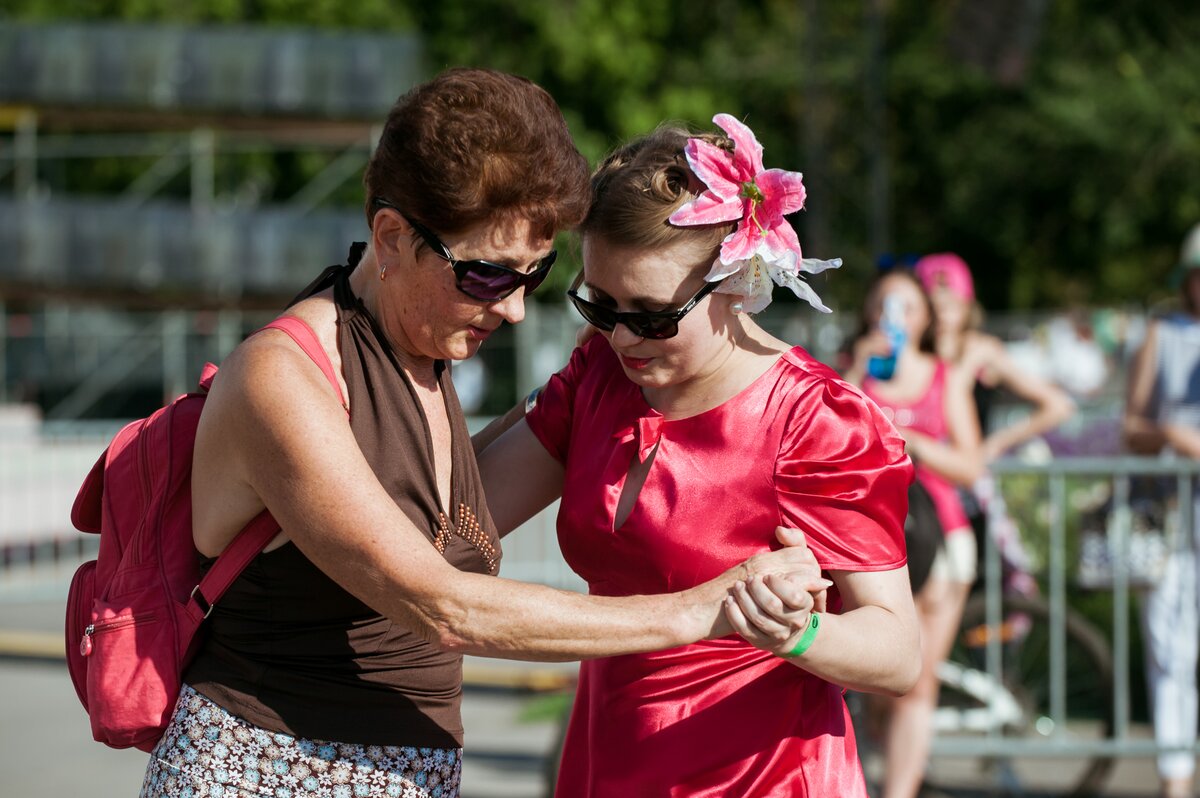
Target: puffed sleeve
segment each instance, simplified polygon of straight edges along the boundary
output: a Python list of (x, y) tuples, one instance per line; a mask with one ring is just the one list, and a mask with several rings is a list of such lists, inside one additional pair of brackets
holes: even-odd
[(815, 377), (806, 385), (796, 387), (800, 391), (782, 439), (775, 473), (782, 525), (801, 529), (823, 570), (876, 571), (894, 569), (906, 563), (904, 524), (908, 507), (907, 492), (914, 470), (904, 450), (904, 441), (875, 405), (852, 386), (835, 377)]
[(535, 407), (526, 414), (525, 419), (530, 429), (550, 454), (561, 463), (565, 464), (570, 440), (575, 397), (580, 382), (585, 374), (589, 360), (589, 354), (597, 340), (602, 344), (608, 345), (602, 336), (595, 336), (583, 346), (575, 349), (565, 367), (551, 377), (538, 397)]

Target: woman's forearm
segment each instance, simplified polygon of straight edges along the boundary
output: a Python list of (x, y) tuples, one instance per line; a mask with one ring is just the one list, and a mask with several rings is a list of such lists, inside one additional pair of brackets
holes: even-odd
[(908, 450), (915, 460), (947, 479), (964, 486), (971, 486), (982, 474), (983, 470), (982, 457), (972, 451), (964, 451), (912, 430), (903, 430)]
[(919, 674), (921, 661), (919, 637), (915, 617), (906, 621), (884, 607), (865, 606), (843, 614), (823, 614), (819, 631), (811, 646), (802, 656), (788, 661), (821, 678), (852, 690), (901, 696), (913, 687)]
[(722, 602), (732, 584), (755, 574), (789, 574), (809, 578), (819, 577), (820, 569), (808, 549), (792, 547), (758, 555), (691, 589), (671, 594), (613, 597), (588, 595), (494, 577), (456, 572), (436, 591), (417, 598), (396, 597), (386, 614), (409, 625), (437, 646), (460, 653), (522, 660), (561, 661), (652, 651), (677, 646), (732, 632), (722, 612)]
[(1186, 425), (1172, 424), (1167, 424), (1162, 427), (1164, 439), (1179, 455), (1191, 459), (1200, 459), (1200, 430)]
[(526, 410), (527, 400), (523, 399), (503, 415), (494, 419), (481, 430), (471, 437), (472, 447), (476, 456), (480, 454), (506, 431), (524, 418)]
[(1053, 429), (1069, 419), (1075, 413), (1075, 404), (1066, 394), (1062, 394), (1041, 405), (1026, 419), (995, 431), (985, 439), (983, 446), (989, 460), (999, 456), (1022, 443)]
[(453, 591), (416, 611), (432, 642), (446, 650), (473, 655), (535, 661), (564, 661), (651, 651), (685, 645), (719, 632), (720, 591), (625, 597), (590, 596), (543, 586), (469, 574)]

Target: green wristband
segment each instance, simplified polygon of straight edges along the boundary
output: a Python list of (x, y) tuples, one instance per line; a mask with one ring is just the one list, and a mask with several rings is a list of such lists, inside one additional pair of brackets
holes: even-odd
[(786, 658), (795, 658), (804, 654), (811, 646), (817, 635), (820, 625), (820, 614), (812, 611), (807, 628), (797, 643), (790, 651), (783, 655)]

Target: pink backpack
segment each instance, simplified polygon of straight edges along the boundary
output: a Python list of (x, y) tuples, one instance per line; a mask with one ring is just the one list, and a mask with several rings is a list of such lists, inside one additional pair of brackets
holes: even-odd
[[(150, 752), (169, 723), (181, 686), (181, 677), (202, 639), (198, 632), (213, 606), (246, 566), (279, 531), (279, 525), (265, 509), (242, 530), (201, 579), (200, 556), (193, 543), (191, 520), (191, 471), (196, 432), (204, 402), (218, 368), (206, 364), (197, 391), (183, 395), (149, 417), (128, 424), (116, 436), (85, 478), (71, 511), (72, 524), (81, 531), (101, 534), (98, 559), (82, 564), (72, 579), (67, 601), (65, 630), (67, 666), (79, 697), (89, 715), (94, 738), (114, 748), (135, 747)], [(329, 360), (310, 328), (296, 317), (281, 317), (262, 329), (275, 328), (288, 333), (322, 369), (341, 397), (341, 391)]]

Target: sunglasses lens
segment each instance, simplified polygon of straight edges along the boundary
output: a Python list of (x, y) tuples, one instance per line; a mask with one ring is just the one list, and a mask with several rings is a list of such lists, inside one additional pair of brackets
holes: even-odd
[(589, 302), (573, 294), (569, 294), (575, 306), (586, 322), (606, 332), (614, 330), (618, 320), (637, 336), (650, 339), (664, 339), (674, 337), (678, 331), (677, 322), (671, 319), (657, 318), (636, 313), (623, 313), (618, 316), (616, 312)]
[(458, 286), (462, 291), (470, 296), (483, 301), (494, 301), (504, 298), (513, 292), (522, 281), (520, 273), (502, 269), (492, 264), (478, 261), (460, 261)]
[(569, 297), (582, 317), (588, 323), (604, 331), (611, 331), (615, 325), (613, 312), (593, 304), (569, 292)]
[(624, 321), (634, 333), (642, 337), (652, 339), (665, 339), (673, 337), (678, 333), (678, 325), (675, 320), (659, 318), (652, 318), (635, 319), (627, 317)]
[(545, 280), (556, 257), (556, 252), (552, 251), (543, 259), (535, 270), (528, 273), (524, 273), (484, 261), (457, 261), (458, 287), (466, 294), (482, 301), (497, 301), (508, 296), (524, 284), (526, 296), (530, 294)]
[(556, 260), (557, 252), (553, 250), (540, 261), (536, 269), (526, 275), (524, 279), (525, 285), (525, 295), (527, 296), (537, 289), (545, 280)]

